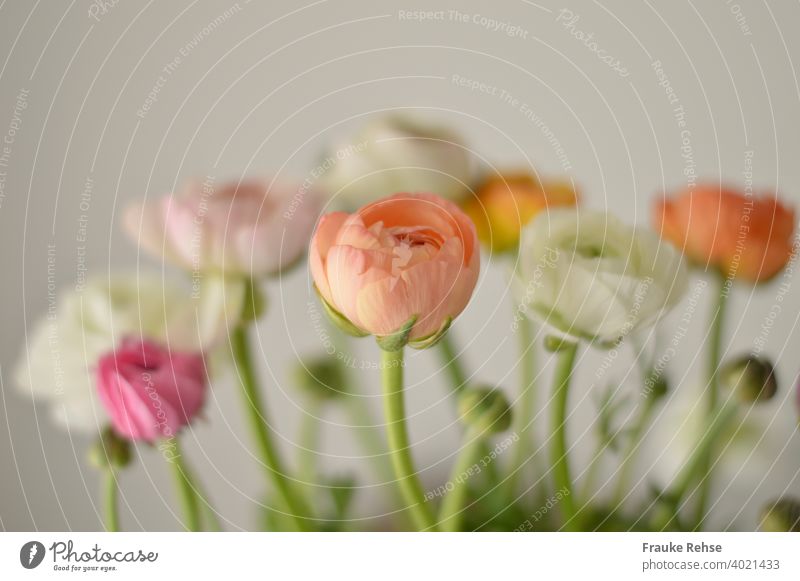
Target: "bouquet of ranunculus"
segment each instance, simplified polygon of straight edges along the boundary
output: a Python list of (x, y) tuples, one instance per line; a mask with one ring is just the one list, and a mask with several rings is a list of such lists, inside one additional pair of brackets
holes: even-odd
[[(108, 274), (59, 299), (56, 311), (37, 325), (17, 372), (18, 383), (33, 396), (51, 400), (52, 416), (69, 429), (99, 432), (90, 457), (103, 475), (107, 529), (120, 530), (117, 497), (134, 445), (157, 447), (173, 471), (187, 530), (220, 529), (220, 515), (180, 446), (181, 434), (202, 416), (213, 378), (232, 376), (239, 389), (270, 496), (265, 529), (309, 531), (353, 529), (360, 521), (352, 518), (357, 482), (325, 476), (312, 453), (291, 464), (280, 447), (258, 379), (258, 356), (248, 345), (251, 327), (267, 308), (265, 281), (298, 263), (307, 252), (313, 290), (332, 324), (325, 334), (331, 344), (344, 345), (354, 337), (374, 336), (380, 357), (383, 433), (358, 429), (369, 460), (396, 494), (386, 499), (385, 529), (431, 531), (488, 530), (700, 530), (709, 526), (715, 470), (756, 406), (778, 405), (779, 384), (775, 368), (762, 349), (723, 361), (727, 299), (736, 283), (759, 285), (778, 277), (795, 256), (794, 213), (773, 194), (754, 196), (715, 186), (699, 186), (656, 201), (653, 229), (631, 227), (609, 213), (589, 209), (570, 179), (543, 180), (529, 170), (487, 174), (474, 167), (467, 147), (454, 131), (398, 116), (375, 119), (342, 150), (317, 184), (290, 185), (269, 179), (236, 181), (219, 188), (192, 182), (183, 192), (128, 207), (123, 218), (126, 230), (150, 256), (185, 270), (186, 282), (147, 275)], [(482, 249), (494, 260), (508, 262), (513, 334), (519, 343), (520, 385), (487, 385), (473, 380), (452, 337), (455, 319), (466, 309), (479, 281)], [(404, 378), (406, 349), (439, 349), (462, 434), (447, 478), (427, 488), (421, 481), (407, 425)], [(663, 346), (653, 329), (685, 298), (689, 277), (687, 262), (709, 277), (717, 296), (705, 333), (705, 370), (699, 386), (670, 384), (668, 370), (682, 336)], [(636, 461), (655, 416), (668, 413), (679, 390), (704, 414), (701, 428), (669, 477), (647, 472), (648, 493), (633, 495)], [(352, 367), (335, 348), (305, 356), (296, 365), (294, 386), (308, 404), (306, 442), (312, 450), (324, 408), (336, 406), (358, 414)], [(635, 395), (582, 384), (576, 371), (590, 349), (613, 361), (625, 346), (632, 348), (637, 363), (627, 373), (639, 386)], [(751, 524), (766, 530), (800, 530), (800, 500), (787, 495), (765, 501), (761, 520)], [(596, 427), (598, 446), (588, 465), (579, 466), (570, 435)], [(573, 417), (575, 392), (599, 402), (592, 426), (577, 426)], [(612, 466), (611, 487), (596, 483), (599, 462)], [(540, 351), (550, 352), (552, 383), (545, 385)], [(327, 203), (343, 210), (321, 214)]]

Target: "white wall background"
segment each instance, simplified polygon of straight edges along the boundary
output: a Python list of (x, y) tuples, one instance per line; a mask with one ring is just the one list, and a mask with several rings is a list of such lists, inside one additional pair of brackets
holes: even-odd
[[(98, 529), (97, 476), (83, 461), (89, 441), (52, 427), (43, 408), (13, 388), (10, 369), (24, 350), (26, 328), (46, 310), (47, 245), (55, 245), (58, 287), (74, 287), (80, 196), (88, 176), (94, 180), (88, 227), (88, 263), (93, 274), (120, 268), (160, 269), (162, 265), (142, 259), (117, 226), (121, 204), (136, 198), (168, 192), (188, 177), (278, 173), (303, 179), (325, 146), (354, 130), (371, 113), (405, 107), (459, 126), (478, 155), (499, 166), (530, 165), (545, 175), (564, 175), (563, 163), (545, 134), (516, 107), (495, 96), (457, 86), (452, 75), (478, 80), (513, 95), (543, 119), (561, 145), (587, 205), (616, 213), (629, 222), (648, 224), (652, 200), (659, 192), (687, 184), (680, 129), (651, 63), (659, 60), (685, 111), (696, 174), (702, 179), (743, 185), (746, 152), (752, 151), (755, 188), (780, 191), (789, 202), (800, 202), (800, 92), (795, 65), (800, 46), (795, 30), (800, 8), (796, 3), (759, 1), (531, 2), (291, 2), (118, 2), (91, 19), (89, 0), (58, 3), (11, 0), (0, 3), (0, 135), (6, 135), (19, 91), (28, 90), (28, 105), (14, 138), (0, 211), (2, 293), (0, 453), (0, 529)], [(754, 431), (771, 426), (758, 446), (743, 446), (727, 458), (718, 479), (716, 525), (752, 528), (758, 507), (767, 499), (785, 492), (800, 495), (800, 445), (791, 387), (798, 373), (800, 295), (796, 280), (768, 337), (767, 351), (779, 361), (780, 397), (755, 413)], [(232, 530), (256, 526), (254, 502), (262, 499), (261, 473), (248, 453), (249, 436), (230, 377), (217, 382), (207, 418), (187, 435), (186, 447)], [(260, 365), (269, 404), (287, 455), (293, 454), (303, 403), (286, 379), (295, 354), (322, 350), (306, 307), (313, 299), (304, 267), (268, 285), (270, 310), (257, 329), (267, 360)], [(453, 329), (476, 379), (516, 389), (516, 346), (510, 333), (511, 309), (502, 261), (489, 257), (476, 297)], [(413, 353), (409, 374), (409, 405), (416, 456), (428, 486), (443, 481), (459, 443), (435, 353)], [(705, 330), (702, 316), (695, 319), (670, 373), (680, 385), (648, 438), (648, 450), (638, 469), (656, 479), (669, 477), (680, 459), (673, 447), (692, 438), (684, 413), (699, 389), (703, 368), (697, 356)], [(156, 452), (141, 448), (141, 461), (124, 475), (124, 526), (135, 531), (176, 528), (170, 476)], [(736, 353), (749, 349), (775, 302), (778, 284), (735, 289), (727, 350)], [(588, 391), (604, 354), (585, 351), (573, 400), (578, 410), (570, 424), (581, 471), (592, 451), (593, 395)], [(363, 463), (342, 413), (326, 415), (323, 461), (330, 472), (344, 473)], [(604, 63), (556, 19), (564, 6), (581, 17), (576, 24), (630, 72), (623, 77)], [(136, 115), (162, 70), (200, 32), (202, 39), (169, 77), (144, 119)], [(381, 514), (383, 486), (370, 486), (360, 496), (361, 516)], [(478, 14), (521, 27), (516, 37), (491, 30), (472, 20)], [(444, 9), (444, 21), (418, 22), (402, 19), (399, 11)], [(626, 377), (632, 363), (625, 350), (605, 376), (611, 381)], [(357, 343), (357, 356), (374, 361), (378, 348), (367, 339)], [(377, 396), (376, 374), (360, 377), (363, 393)], [(668, 338), (686, 308), (683, 304), (662, 329)], [(211, 35), (200, 31), (228, 10)], [(450, 17), (450, 8), (467, 15), (467, 23)], [(634, 377), (622, 387), (635, 394)]]

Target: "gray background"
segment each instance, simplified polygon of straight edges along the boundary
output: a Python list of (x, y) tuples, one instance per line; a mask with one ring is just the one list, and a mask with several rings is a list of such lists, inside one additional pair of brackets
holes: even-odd
[[(778, 191), (795, 204), (800, 198), (800, 93), (795, 66), (800, 46), (795, 30), (800, 14), (798, 3), (757, 1), (543, 2), (268, 2), (118, 2), (93, 20), (87, 0), (60, 3), (7, 0), (0, 5), (0, 134), (5, 135), (19, 90), (29, 89), (29, 104), (15, 139), (0, 214), (2, 290), (0, 476), (0, 529), (98, 529), (97, 476), (83, 461), (89, 440), (53, 427), (42, 408), (12, 386), (11, 367), (24, 350), (26, 329), (46, 310), (47, 247), (54, 243), (59, 288), (74, 287), (80, 194), (88, 176), (95, 180), (88, 227), (90, 272), (103, 274), (108, 268), (159, 269), (158, 263), (142, 259), (117, 225), (121, 205), (128, 200), (168, 192), (188, 177), (212, 175), (220, 180), (247, 174), (276, 174), (303, 179), (322, 151), (376, 112), (403, 108), (459, 126), (477, 155), (498, 166), (533, 166), (545, 176), (569, 175), (580, 185), (586, 206), (606, 208), (629, 222), (649, 224), (652, 199), (661, 191), (687, 185), (679, 128), (651, 63), (660, 61), (685, 111), (696, 174), (702, 179), (743, 185), (746, 151), (752, 151), (755, 188)], [(778, 398), (749, 417), (753, 439), (728, 451), (717, 479), (714, 525), (753, 528), (758, 506), (783, 492), (799, 494), (800, 447), (792, 391), (797, 372), (800, 341), (796, 328), (800, 294), (793, 286), (767, 341), (767, 352), (775, 356), (782, 385)], [(248, 434), (230, 376), (217, 380), (206, 420), (187, 433), (186, 447), (232, 530), (257, 526), (254, 503), (263, 497), (261, 473), (250, 456)], [(312, 294), (304, 267), (266, 285), (271, 307), (257, 330), (266, 359), (259, 369), (286, 455), (296, 453), (296, 428), (305, 406), (286, 380), (296, 353), (317, 353), (323, 348), (307, 311)], [(516, 390), (517, 361), (504, 261), (489, 256), (474, 301), (453, 328), (474, 378)], [(459, 441), (435, 352), (412, 354), (409, 370), (409, 406), (416, 457), (427, 487), (444, 481)], [(694, 435), (687, 415), (701, 385), (704, 317), (697, 316), (670, 370), (677, 387), (649, 437), (637, 473), (663, 482), (670, 478)], [(158, 453), (141, 446), (141, 462), (124, 474), (124, 525), (133, 531), (176, 528), (170, 477)], [(736, 353), (750, 349), (776, 299), (777, 285), (735, 288), (726, 351)], [(570, 426), (579, 476), (593, 452), (593, 424), (596, 394), (586, 387), (597, 380), (604, 353), (583, 351)], [(323, 461), (328, 473), (347, 473), (364, 462), (340, 411), (325, 414)], [(559, 157), (545, 131), (499, 97), (457, 86), (453, 74), (506, 90), (542, 118), (566, 153)], [(227, 11), (217, 27), (190, 50), (143, 119), (136, 115), (161, 71), (197, 34)], [(610, 68), (556, 20), (564, 6), (581, 17), (576, 24), (630, 72), (625, 78)], [(359, 516), (380, 515), (386, 487), (369, 474), (362, 474)], [(627, 394), (637, 390), (629, 351), (624, 348), (599, 383), (617, 382)], [(516, 37), (490, 30), (472, 19), (480, 14), (521, 28)], [(444, 9), (444, 20), (421, 22), (402, 19), (400, 11)], [(377, 374), (360, 373), (361, 389), (377, 412)], [(354, 344), (358, 358), (374, 362), (378, 348), (367, 339)], [(686, 303), (665, 322), (662, 332), (670, 338)], [(467, 23), (450, 17), (450, 8), (467, 15)], [(700, 292), (702, 308), (711, 298)]]

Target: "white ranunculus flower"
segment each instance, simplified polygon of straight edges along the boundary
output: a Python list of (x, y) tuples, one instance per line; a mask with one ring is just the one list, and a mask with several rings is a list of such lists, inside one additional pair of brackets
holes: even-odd
[(15, 379), (21, 393), (49, 403), (51, 416), (59, 424), (69, 429), (86, 432), (97, 431), (105, 422), (105, 413), (97, 401), (93, 375), (95, 363), (101, 355), (114, 349), (121, 339), (128, 336), (145, 337), (162, 342), (177, 350), (200, 350), (208, 352), (236, 325), (241, 314), (244, 297), (244, 283), (206, 276), (192, 292), (154, 276), (143, 276), (135, 274), (90, 277), (82, 291), (74, 290), (59, 297), (53, 309), (38, 321), (28, 336), (27, 346), (21, 354), (15, 370)]
[(355, 208), (395, 193), (429, 192), (454, 201), (464, 197), (469, 190), (473, 175), (471, 155), (458, 134), (443, 126), (428, 124), (414, 118), (397, 114), (377, 118), (366, 124), (349, 142), (341, 144), (325, 158), (325, 171), (322, 178), (323, 187), (348, 207)]
[(543, 212), (524, 228), (521, 241), (518, 271), (518, 288), (528, 314), (534, 314), (563, 333), (601, 343), (609, 343), (620, 339), (640, 327), (651, 324), (679, 301), (687, 286), (687, 273), (678, 252), (654, 233), (635, 229), (602, 212), (569, 208)]

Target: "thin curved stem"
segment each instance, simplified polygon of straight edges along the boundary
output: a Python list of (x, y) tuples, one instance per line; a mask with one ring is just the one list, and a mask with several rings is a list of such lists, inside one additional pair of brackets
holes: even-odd
[(209, 496), (205, 491), (202, 485), (186, 462), (184, 462), (185, 473), (194, 492), (199, 502), (202, 513), (203, 519), (212, 531), (223, 531), (222, 526), (216, 511), (210, 501)]
[(405, 413), (403, 375), (403, 350), (393, 352), (382, 350), (382, 382), (384, 401), (384, 409), (389, 449), (397, 483), (416, 526), (420, 530), (436, 530), (435, 517), (430, 507), (425, 501), (423, 489), (413, 464), (407, 430)]
[[(450, 476), (448, 483), (454, 485), (444, 497), (439, 514), (439, 523), (444, 532), (454, 532), (460, 530), (461, 521), (463, 514), (464, 502), (468, 489), (467, 480), (481, 457), (481, 453), (485, 441), (481, 434), (469, 430), (464, 437), (465, 444), (459, 454)], [(480, 467), (473, 472), (478, 472)]]
[(167, 461), (171, 464), (179, 497), (181, 502), (185, 520), (185, 528), (190, 531), (195, 532), (201, 530), (198, 500), (186, 467), (183, 460), (182, 452), (177, 446), (177, 441), (175, 441), (176, 453)]
[(534, 324), (526, 317), (522, 317), (519, 323), (518, 333), (520, 365), (520, 393), (519, 402), (514, 411), (514, 432), (518, 434), (520, 439), (516, 446), (511, 465), (512, 471), (506, 483), (509, 500), (513, 501), (516, 496), (517, 487), (519, 480), (524, 474), (528, 462), (533, 462), (534, 450), (534, 438), (533, 421), (536, 409), (536, 353), (534, 341)]
[[(706, 424), (711, 423), (714, 419), (713, 414), (717, 413), (719, 394), (718, 377), (722, 348), (724, 320), (729, 293), (729, 287), (727, 279), (721, 275), (717, 276), (718, 291), (716, 307), (712, 312), (712, 319), (710, 325), (710, 332), (708, 354), (708, 364), (707, 407)], [(698, 529), (702, 528), (711, 488), (711, 468), (714, 451), (711, 446), (700, 460), (700, 484), (698, 500), (695, 515), (695, 521)]]
[(310, 513), (304, 501), (292, 486), (280, 456), (270, 436), (265, 411), (260, 392), (257, 386), (255, 373), (251, 358), (248, 342), (247, 327), (243, 324), (236, 328), (231, 337), (234, 358), (240, 377), (249, 422), (259, 448), (263, 464), (270, 479), (288, 508), (299, 531), (311, 530), (308, 521)]
[(109, 467), (105, 472), (104, 476), (105, 484), (105, 507), (106, 529), (109, 532), (117, 532), (120, 530), (118, 506), (118, 499), (119, 489), (115, 471)]
[(313, 500), (319, 475), (317, 468), (317, 450), (319, 446), (322, 423), (319, 417), (323, 407), (318, 399), (311, 397), (300, 423), (299, 445), (297, 467), (298, 476), (306, 490), (309, 505), (313, 505)]
[(559, 352), (558, 363), (554, 378), (554, 390), (552, 411), (553, 431), (551, 451), (552, 468), (556, 489), (566, 491), (561, 503), (561, 508), (566, 530), (571, 531), (580, 531), (574, 499), (572, 479), (570, 473), (566, 432), (566, 422), (568, 406), (568, 394), (573, 367), (577, 352), (577, 343), (564, 342)]
[(613, 506), (620, 506), (626, 495), (631, 472), (635, 464), (634, 460), (641, 445), (641, 437), (645, 429), (649, 423), (655, 408), (656, 397), (652, 394), (647, 396), (636, 422), (629, 436), (628, 445), (622, 458), (617, 478), (617, 484), (614, 497)]
[(458, 393), (466, 387), (468, 380), (466, 373), (458, 358), (455, 347), (452, 340), (450, 332), (446, 332), (437, 345), (438, 346), (444, 367), (450, 378), (453, 392)]
[(673, 508), (670, 520), (677, 520), (681, 503), (688, 493), (693, 483), (697, 481), (698, 476), (702, 475), (707, 468), (705, 464), (721, 434), (729, 427), (731, 421), (735, 418), (738, 408), (737, 402), (729, 402), (716, 409), (711, 422), (693, 451), (671, 491), (666, 495)]

